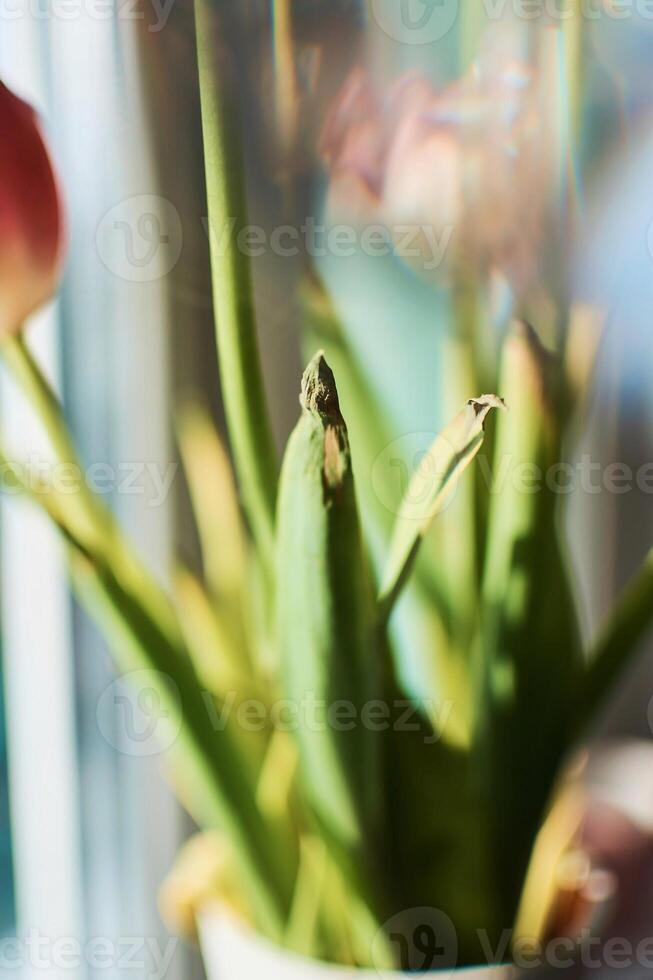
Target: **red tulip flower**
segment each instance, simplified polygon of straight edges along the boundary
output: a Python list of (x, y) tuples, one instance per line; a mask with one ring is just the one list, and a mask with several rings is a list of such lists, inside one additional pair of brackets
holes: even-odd
[(25, 319), (52, 296), (57, 286), (64, 249), (63, 210), (57, 181), (35, 112), (0, 82), (0, 131), (2, 138), (0, 149), (0, 337), (20, 331)]

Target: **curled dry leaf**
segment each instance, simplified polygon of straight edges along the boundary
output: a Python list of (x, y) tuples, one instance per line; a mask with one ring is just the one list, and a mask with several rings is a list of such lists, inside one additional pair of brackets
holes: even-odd
[(409, 574), (421, 542), (434, 520), (454, 491), (459, 477), (476, 456), (483, 442), (485, 424), (488, 414), (494, 409), (507, 409), (503, 399), (493, 394), (486, 394), (471, 399), (451, 423), (438, 435), (414, 472), (401, 505), (394, 530), (379, 599), (384, 616), (388, 615)]

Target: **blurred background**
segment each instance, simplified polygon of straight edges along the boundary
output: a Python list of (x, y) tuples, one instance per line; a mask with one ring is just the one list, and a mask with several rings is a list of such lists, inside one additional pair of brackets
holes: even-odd
[[(54, 150), (69, 211), (70, 254), (62, 296), (35, 324), (30, 339), (65, 399), (68, 417), (85, 463), (109, 465), (103, 491), (153, 568), (165, 581), (173, 552), (198, 561), (183, 480), (177, 472), (172, 407), (190, 395), (203, 397), (221, 422), (210, 294), (205, 200), (192, 5), (187, 1), (7, 0), (0, 6), (0, 77), (39, 108)], [(1, 936), (153, 937), (165, 948), (168, 934), (157, 911), (157, 889), (192, 827), (167, 787), (159, 757), (136, 753), (118, 711), (109, 720), (97, 707), (115, 682), (107, 647), (69, 594), (61, 545), (40, 515), (5, 494), (1, 514), (2, 664), (0, 679), (0, 932)], [(636, 471), (653, 461), (653, 95), (653, 14), (644, 3), (624, 7), (598, 2), (587, 6), (581, 56), (584, 90), (574, 171), (580, 214), (567, 271), (576, 295), (604, 309), (608, 323), (585, 427), (573, 451), (605, 466), (618, 460)], [(324, 183), (317, 146), (327, 111), (354, 66), (365, 63), (383, 83), (418, 69), (439, 87), (465, 73), (488, 26), (496, 27), (497, 5), (442, 0), (433, 31), (432, 4), (389, 1), (307, 0), (293, 4), (222, 0), (223, 25), (240, 84), (250, 192), (250, 219), (268, 231), (323, 215)], [(441, 369), (444, 295), (395, 259), (325, 255), (317, 259), (362, 370), (386, 403), (394, 439), (437, 429), (442, 420)], [(635, 485), (623, 493), (575, 489), (566, 506), (566, 522), (588, 635), (653, 542), (652, 492)], [(265, 253), (253, 268), (266, 377), (280, 446), (294, 422), (302, 357), (296, 286), (307, 256)], [(650, 739), (653, 719), (652, 648), (641, 658), (602, 719), (601, 735)], [(39, 436), (9, 380), (0, 383), (2, 421), (14, 438), (39, 448)], [(202, 975), (192, 950), (175, 946), (166, 975), (170, 980)], [(50, 971), (47, 975), (121, 977), (121, 967)], [(510, 31), (527, 29), (507, 3), (504, 21)]]

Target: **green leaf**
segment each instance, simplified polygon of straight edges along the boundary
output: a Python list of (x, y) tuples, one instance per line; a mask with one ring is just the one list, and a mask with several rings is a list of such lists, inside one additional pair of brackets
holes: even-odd
[(515, 910), (532, 844), (559, 765), (570, 742), (583, 660), (574, 597), (569, 584), (566, 561), (557, 526), (559, 495), (551, 490), (547, 478), (561, 457), (561, 412), (558, 404), (563, 364), (543, 347), (535, 331), (525, 323), (514, 322), (504, 342), (499, 386), (511, 409), (497, 424), (494, 465), (495, 485), (491, 486), (486, 557), (483, 580), (480, 655), (474, 674), (477, 683), (476, 700), (479, 716), (476, 738), (478, 772), (483, 773), (489, 807), (488, 820), (497, 875), (497, 903), (504, 902), (504, 919), (509, 922)]
[[(285, 696), (300, 713), (297, 736), (300, 752), (301, 786), (320, 827), (337, 854), (359, 871), (366, 865), (366, 852), (377, 838), (380, 794), (377, 749), (374, 733), (360, 723), (360, 713), (364, 705), (378, 696), (379, 673), (374, 648), (374, 607), (359, 523), (347, 430), (340, 409), (333, 374), (320, 352), (307, 367), (302, 382), (302, 415), (289, 441), (283, 464), (279, 496), (277, 556), (277, 633)], [(356, 719), (333, 721), (328, 709), (341, 703)]]
[(221, 614), (219, 606), (207, 593), (200, 582), (185, 568), (179, 567), (174, 577), (174, 593), (175, 605), (186, 647), (193, 661), (198, 676), (207, 689), (221, 699), (236, 690), (245, 697), (261, 698), (261, 687), (253, 673), (240, 637), (235, 635), (229, 618)]
[(651, 550), (639, 570), (627, 585), (619, 598), (590, 653), (588, 669), (581, 696), (580, 723), (584, 725), (602, 704), (612, 688), (639, 650), (642, 642), (653, 625), (653, 550)]
[[(12, 474), (15, 482), (42, 507), (61, 532), (71, 548), (71, 573), (80, 599), (106, 635), (120, 669), (125, 673), (147, 670), (169, 722), (181, 732), (172, 752), (180, 771), (186, 799), (192, 802), (194, 815), (205, 825), (225, 829), (232, 842), (259, 928), (280, 942), (291, 899), (297, 859), (295, 835), (280, 823), (273, 827), (264, 821), (256, 805), (256, 772), (251, 770), (227, 721), (218, 731), (202, 685), (183, 646), (178, 629), (168, 630), (166, 617), (160, 619), (144, 604), (143, 595), (157, 589), (145, 572), (135, 581), (133, 564), (113, 566), (103, 553), (104, 536), (96, 536), (69, 519), (66, 509), (69, 495), (59, 494), (50, 487), (23, 483), (20, 471), (0, 454), (7, 478)], [(155, 604), (155, 609), (168, 603), (163, 595)]]
[(383, 618), (388, 617), (411, 571), (420, 545), (437, 514), (446, 502), (447, 496), (454, 491), (459, 478), (472, 461), (482, 445), (486, 418), (493, 408), (505, 408), (504, 402), (495, 395), (483, 395), (470, 401), (453, 421), (435, 440), (413, 474), (397, 517), (379, 596), (379, 602)]
[[(144, 567), (129, 541), (125, 538), (112, 513), (82, 479), (75, 493), (56, 494), (52, 487), (45, 484), (39, 486), (37, 476), (33, 475), (30, 486), (38, 489), (38, 493), (32, 495), (58, 526), (73, 535), (79, 546), (90, 552), (100, 553), (140, 597), (141, 603), (152, 617), (165, 626), (165, 630), (172, 636), (177, 630), (174, 614), (168, 598)], [(59, 462), (69, 464), (80, 474), (83, 470), (66, 423), (62, 405), (22, 337), (7, 339), (2, 345), (2, 356), (33, 408), (47, 435)], [(15, 470), (16, 485), (21, 483), (17, 470)], [(8, 462), (10, 473), (16, 469)]]
[(319, 934), (320, 913), (329, 857), (325, 843), (318, 837), (307, 835), (301, 841), (299, 866), (291, 910), (284, 939), (285, 946), (306, 957), (319, 955)]
[(272, 732), (268, 742), (266, 755), (259, 771), (256, 797), (259, 808), (263, 814), (271, 819), (279, 818), (287, 813), (292, 802), (292, 792), (297, 772), (298, 758), (297, 745), (289, 732), (276, 728)]
[[(397, 436), (387, 415), (386, 408), (371, 384), (357, 353), (347, 341), (342, 324), (327, 292), (319, 280), (310, 277), (303, 285), (301, 293), (304, 329), (312, 350), (324, 346), (328, 361), (338, 379), (338, 393), (348, 425), (358, 500), (364, 533), (374, 555), (381, 561), (387, 551), (393, 523), (392, 501), (396, 494), (395, 480), (390, 478), (389, 467), (375, 465), (388, 446), (394, 443)], [(454, 614), (454, 598), (459, 599), (458, 583), (451, 580), (448, 563), (444, 559), (440, 535), (432, 534), (419, 553), (407, 591), (411, 593), (404, 624), (397, 624), (399, 635), (405, 635), (404, 627), (409, 621), (411, 637), (419, 636), (419, 642), (409, 641), (398, 654), (403, 670), (419, 680), (420, 695), (427, 689), (433, 700), (450, 697), (455, 703), (455, 709), (446, 728), (446, 737), (459, 744), (469, 744), (472, 704), (468, 657), (452, 641), (451, 631), (460, 614)], [(439, 531), (446, 522), (454, 526), (449, 537), (453, 540), (456, 524), (449, 509), (437, 525)], [(380, 480), (384, 481), (381, 493)]]
[(246, 541), (234, 478), (229, 457), (209, 413), (198, 404), (188, 404), (180, 411), (177, 421), (178, 440), (201, 545), (204, 571), (207, 585), (214, 596), (237, 603), (243, 591), (246, 562)]
[(258, 925), (272, 937), (279, 938), (289, 905), (293, 863), (292, 838), (263, 820), (255, 802), (255, 777), (239, 745), (238, 733), (227, 723), (220, 732), (214, 729), (214, 716), (208, 707), (205, 691), (184, 651), (174, 647), (142, 610), (137, 598), (127, 592), (116, 579), (111, 570), (98, 561), (92, 561), (78, 552), (72, 560), (73, 580), (78, 594), (107, 637), (121, 670), (127, 674), (134, 670), (151, 670), (152, 686), (156, 689), (173, 725), (179, 725), (180, 736), (172, 751), (173, 771), (179, 765), (196, 812), (203, 825), (225, 829), (233, 846)]
[[(506, 924), (499, 919), (496, 898), (496, 878), (490, 867), (485, 812), (469, 754), (454, 747), (433, 730), (428, 720), (416, 709), (404, 731), (390, 730), (386, 735), (387, 749), (384, 783), (388, 821), (388, 846), (385, 859), (393, 868), (393, 898), (396, 909), (419, 907), (438, 908), (454, 921), (457, 929), (459, 965), (474, 965), (482, 961), (483, 951), (479, 943), (478, 924), (482, 923), (489, 938), (496, 944)], [(388, 696), (390, 704), (396, 698), (405, 705), (405, 696), (396, 688)]]

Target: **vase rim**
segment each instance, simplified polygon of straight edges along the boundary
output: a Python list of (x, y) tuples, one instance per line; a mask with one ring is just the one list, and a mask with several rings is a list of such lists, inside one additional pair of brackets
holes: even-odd
[[(315, 979), (325, 980), (329, 977), (347, 980), (351, 977), (386, 980), (416, 976), (401, 970), (349, 967), (312, 958), (284, 948), (254, 930), (221, 903), (214, 901), (205, 905), (198, 913), (198, 929), (205, 960), (211, 950), (220, 952), (220, 943), (233, 942), (251, 950), (257, 950), (262, 960), (266, 957), (291, 964), (298, 968), (311, 969), (315, 974)], [(436, 978), (449, 978), (465, 976), (482, 978), (486, 980), (507, 980), (511, 975), (511, 963), (458, 966), (439, 970), (426, 971), (421, 975)], [(208, 970), (209, 978), (212, 971)]]

